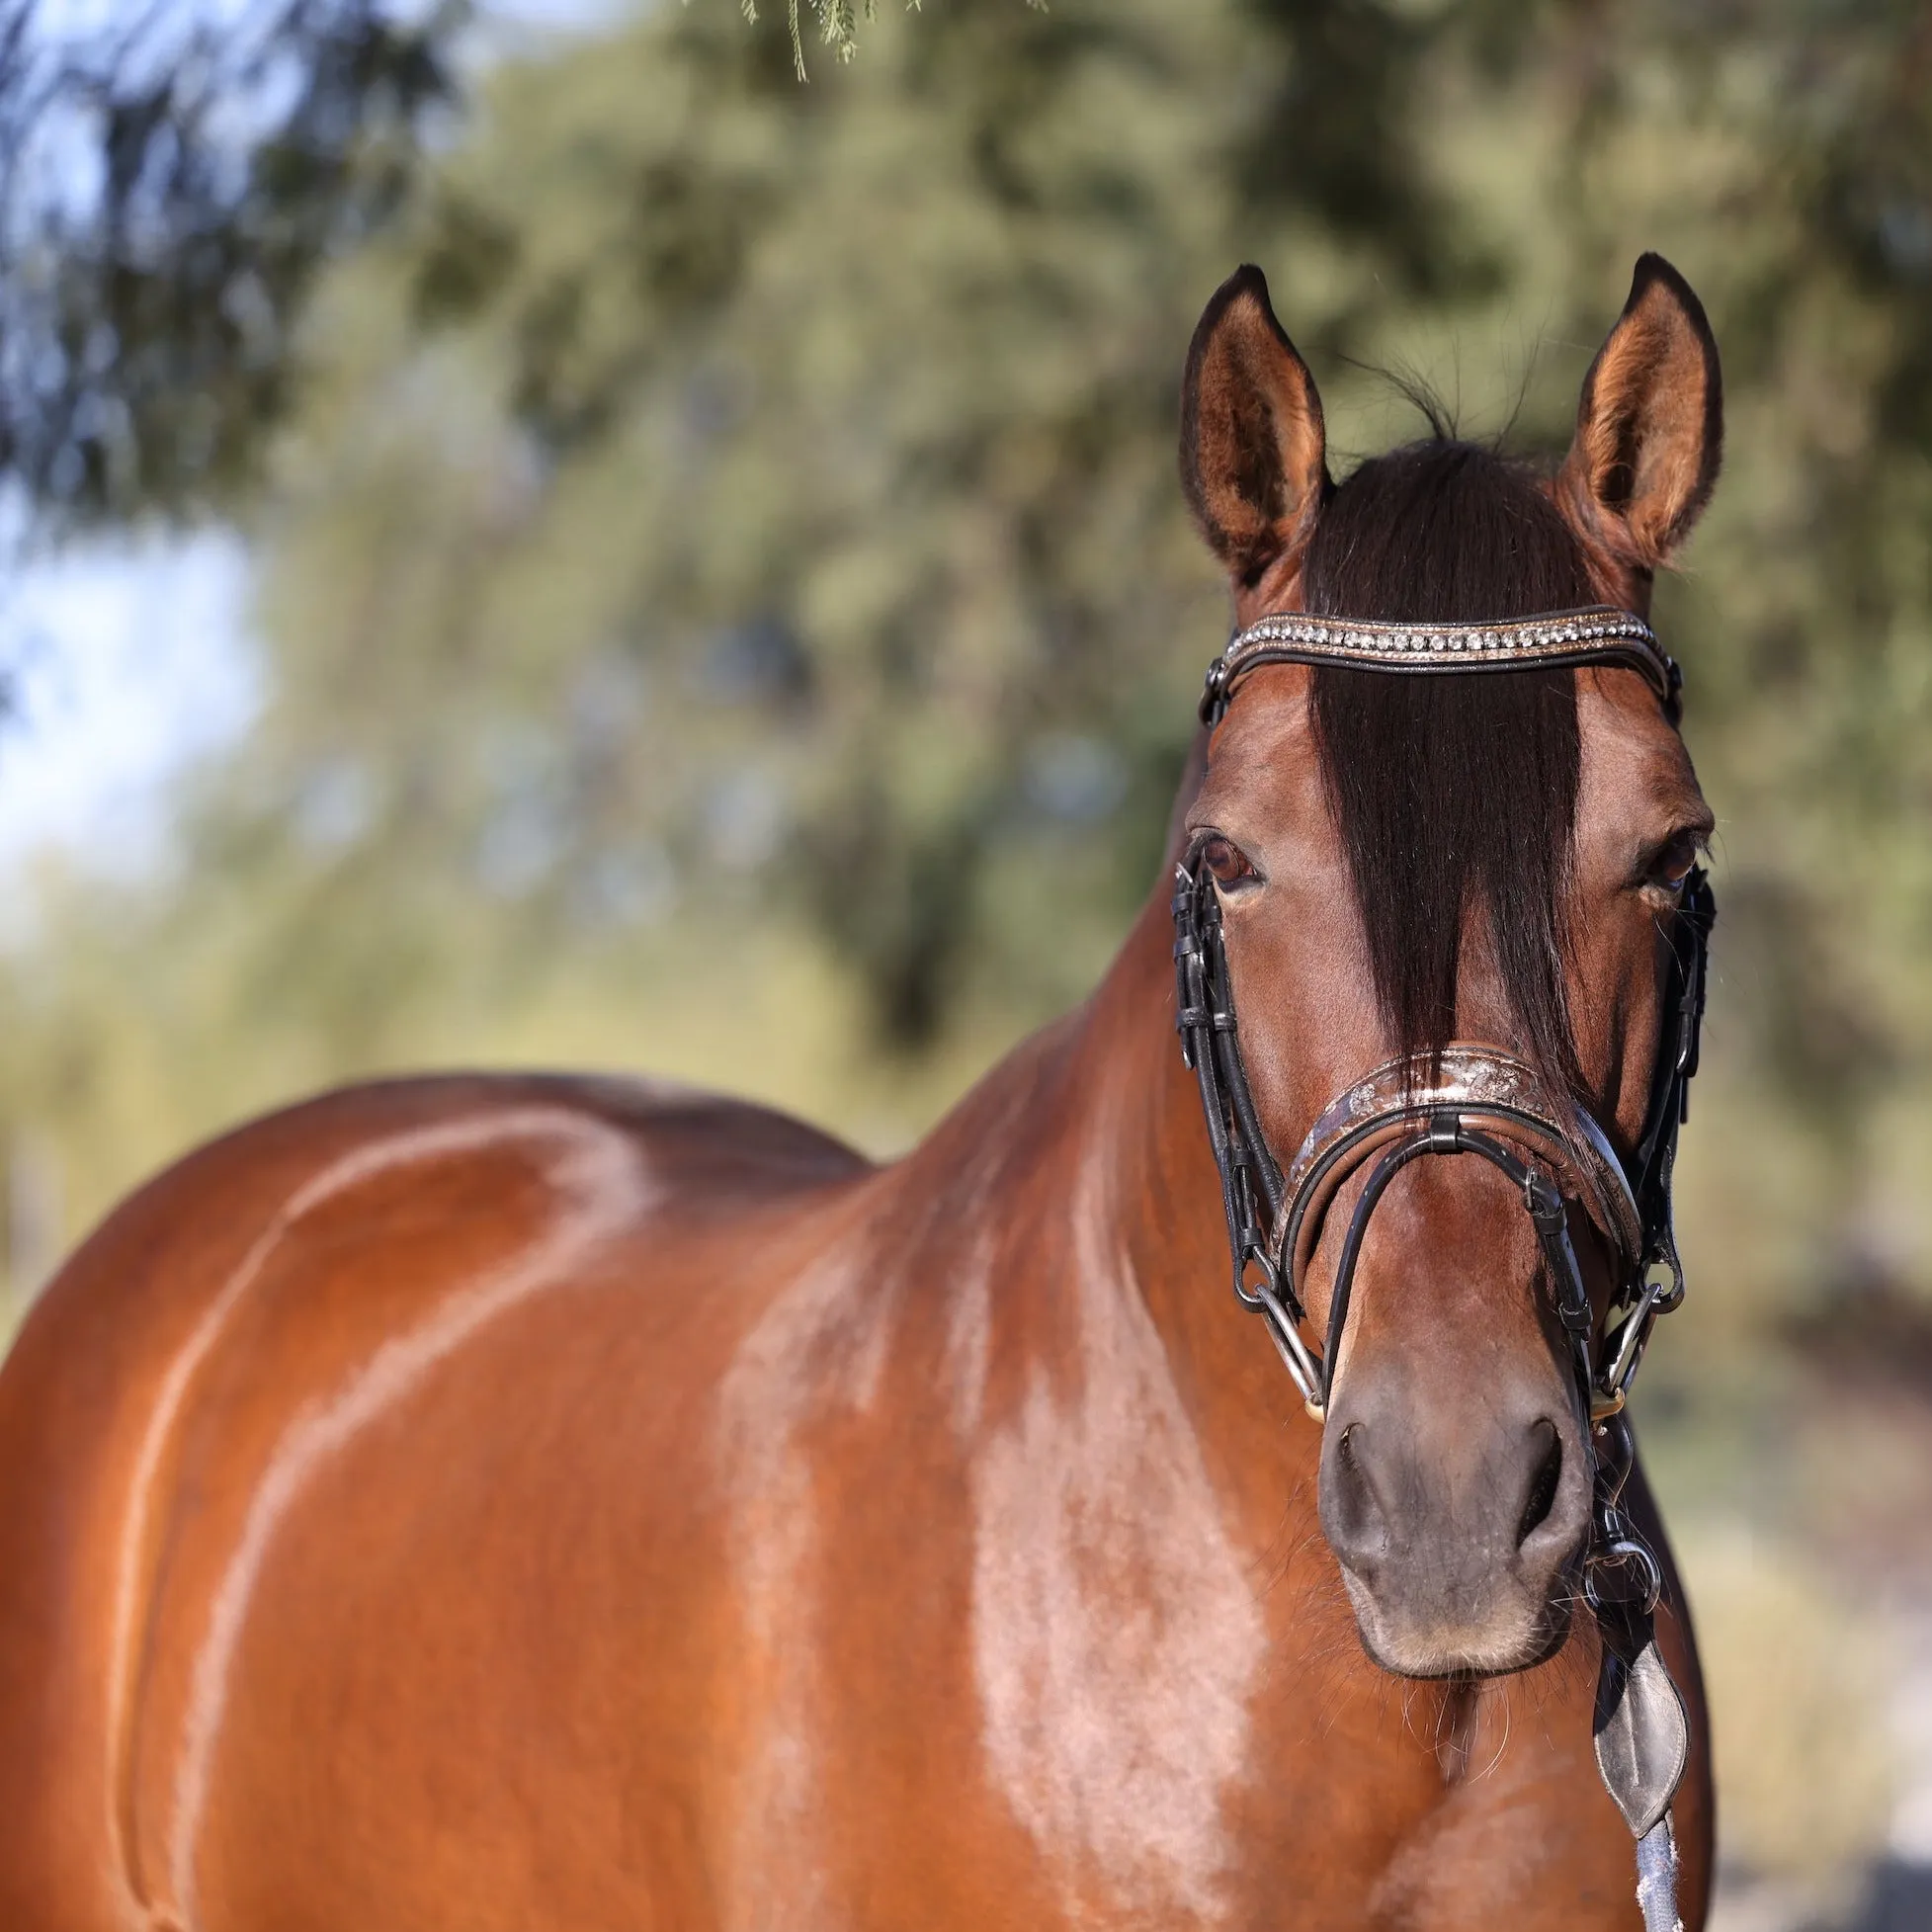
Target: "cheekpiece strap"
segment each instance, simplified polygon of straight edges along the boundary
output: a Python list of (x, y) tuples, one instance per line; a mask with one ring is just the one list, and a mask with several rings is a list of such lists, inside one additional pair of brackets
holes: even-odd
[(1209, 668), (1201, 709), (1203, 721), (1214, 724), (1224, 712), (1238, 681), (1254, 668), (1271, 663), (1342, 664), (1404, 673), (1436, 673), (1602, 662), (1623, 664), (1641, 672), (1675, 720), (1682, 676), (1643, 618), (1606, 605), (1520, 619), (1462, 624), (1395, 623), (1284, 613), (1266, 616), (1236, 634)]

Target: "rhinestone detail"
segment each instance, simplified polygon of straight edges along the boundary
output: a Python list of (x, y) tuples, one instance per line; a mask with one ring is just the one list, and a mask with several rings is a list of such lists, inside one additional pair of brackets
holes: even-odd
[(1411, 670), (1548, 661), (1620, 661), (1639, 668), (1668, 703), (1673, 691), (1672, 667), (1647, 624), (1633, 613), (1600, 607), (1514, 621), (1457, 625), (1387, 623), (1283, 614), (1263, 618), (1235, 636), (1218, 661), (1220, 691), (1225, 692), (1251, 664), (1282, 658), (1390, 666)]

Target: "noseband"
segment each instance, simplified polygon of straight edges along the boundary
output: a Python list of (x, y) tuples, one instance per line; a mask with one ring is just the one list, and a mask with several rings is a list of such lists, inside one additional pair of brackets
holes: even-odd
[[(1639, 1891), (1648, 1926), (1658, 1905), (1658, 1860), (1672, 1861), (1667, 1815), (1688, 1748), (1688, 1725), (1650, 1635), (1662, 1573), (1620, 1508), (1634, 1450), (1622, 1411), (1657, 1316), (1681, 1304), (1686, 1287), (1674, 1235), (1671, 1193), (1677, 1142), (1697, 1062), (1715, 900), (1705, 872), (1693, 868), (1672, 924), (1662, 1034), (1644, 1128), (1626, 1161), (1593, 1119), (1519, 1060), (1486, 1045), (1454, 1044), (1434, 1062), (1422, 1057), (1386, 1062), (1338, 1096), (1317, 1119), (1285, 1174), (1266, 1144), (1240, 1050), (1218, 892), (1205, 865), (1177, 868), (1174, 900), (1177, 1024), (1185, 1062), (1196, 1074), (1221, 1188), (1237, 1299), (1260, 1318), (1313, 1418), (1326, 1419), (1360, 1255), (1372, 1216), (1398, 1172), (1423, 1156), (1472, 1154), (1495, 1166), (1514, 1187), (1533, 1222), (1596, 1449), (1595, 1511), (1583, 1586), (1605, 1636), (1597, 1714), (1598, 1759), (1607, 1785), (1638, 1838)], [(1212, 726), (1224, 714), (1239, 681), (1261, 664), (1338, 664), (1407, 675), (1613, 662), (1638, 670), (1676, 723), (1682, 678), (1642, 619), (1606, 606), (1518, 621), (1452, 625), (1384, 624), (1283, 613), (1238, 632), (1208, 672), (1200, 714)], [(1306, 1340), (1305, 1275), (1333, 1198), (1362, 1167), (1370, 1167), (1341, 1245), (1319, 1353)], [(1600, 1333), (1570, 1236), (1572, 1205), (1600, 1234), (1612, 1257), (1614, 1293)]]
[[(1560, 1317), (1574, 1348), (1579, 1388), (1593, 1422), (1621, 1412), (1656, 1317), (1680, 1305), (1686, 1285), (1674, 1235), (1670, 1190), (1678, 1130), (1687, 1115), (1689, 1082), (1696, 1070), (1705, 986), (1705, 955), (1716, 906), (1704, 872), (1694, 869), (1676, 917), (1662, 1049), (1645, 1127), (1628, 1168), (1589, 1114), (1556, 1101), (1533, 1069), (1495, 1048), (1451, 1045), (1434, 1067), (1425, 1058), (1386, 1061), (1333, 1101), (1317, 1120), (1284, 1177), (1261, 1133), (1239, 1046), (1218, 895), (1204, 867), (1175, 880), (1177, 1021), (1185, 1062), (1196, 1073), (1221, 1183), (1237, 1298), (1260, 1316), (1313, 1418), (1324, 1420), (1367, 1223), (1397, 1171), (1424, 1154), (1475, 1153), (1500, 1169), (1517, 1189), (1535, 1224)], [(1376, 1162), (1355, 1206), (1337, 1264), (1323, 1348), (1317, 1355), (1304, 1341), (1306, 1272), (1330, 1203), (1348, 1179), (1372, 1158)], [(1600, 1345), (1570, 1231), (1564, 1178), (1617, 1258), (1618, 1282)], [(1547, 1176), (1522, 1149), (1555, 1170)]]

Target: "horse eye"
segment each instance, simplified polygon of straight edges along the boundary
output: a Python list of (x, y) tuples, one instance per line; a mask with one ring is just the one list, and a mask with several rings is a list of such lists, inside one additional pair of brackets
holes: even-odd
[(1258, 879), (1258, 874), (1244, 853), (1224, 836), (1215, 834), (1206, 839), (1200, 849), (1200, 861), (1217, 882), (1225, 889)]
[(1674, 895), (1681, 891), (1698, 859), (1698, 842), (1686, 833), (1673, 839), (1655, 854), (1649, 872), (1649, 883)]

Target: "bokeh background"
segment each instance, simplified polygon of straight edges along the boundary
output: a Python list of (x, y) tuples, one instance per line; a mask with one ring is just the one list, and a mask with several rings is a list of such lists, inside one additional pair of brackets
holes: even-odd
[(66, 1246), (128, 1185), (212, 1130), (324, 1084), (409, 1066), (533, 1063), (650, 1069), (761, 1096), (834, 1124), (876, 1153), (902, 1147), (1021, 1033), (1082, 995), (1150, 886), (1202, 665), (1224, 636), (1223, 591), (1183, 517), (1172, 462), (1178, 370), (1201, 303), (1235, 262), (1257, 260), (1320, 383), (1341, 461), (1418, 432), (1398, 377), (1430, 382), (1469, 432), (1554, 455), (1639, 250), (1664, 251), (1701, 291), (1725, 358), (1729, 457), (1713, 510), (1657, 613), (1691, 682), (1687, 734), (1719, 817), (1717, 980), (1679, 1192), (1693, 1298), (1659, 1337), (1637, 1406), (1701, 1617), (1718, 1725), (1725, 1930), (1932, 1927), (1932, 10), (1902, 0), (932, 0), (916, 15), (806, 3), (796, 49), (781, 0), (753, 21), (727, 0), (521, 0), (480, 10), (346, 0), (15, 0), (0, 11), (0, 1140), (9, 1325)]

